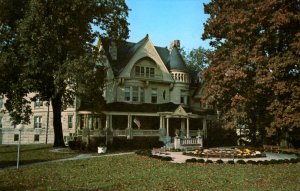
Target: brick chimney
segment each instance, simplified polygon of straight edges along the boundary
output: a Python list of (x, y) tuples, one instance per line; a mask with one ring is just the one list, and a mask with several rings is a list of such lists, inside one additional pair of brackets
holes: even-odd
[(180, 40), (175, 40), (171, 42), (170, 45), (170, 50), (171, 50), (175, 47), (177, 47), (179, 50), (180, 46)]

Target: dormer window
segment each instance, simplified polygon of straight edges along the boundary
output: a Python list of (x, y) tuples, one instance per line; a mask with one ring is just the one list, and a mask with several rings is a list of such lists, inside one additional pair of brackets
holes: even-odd
[(135, 66), (135, 76), (138, 77), (154, 78), (155, 76), (155, 68), (153, 67), (147, 67), (139, 66)]

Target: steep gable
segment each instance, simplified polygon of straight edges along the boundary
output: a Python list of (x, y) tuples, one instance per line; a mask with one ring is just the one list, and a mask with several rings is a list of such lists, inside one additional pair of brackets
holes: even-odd
[[(160, 69), (162, 73), (163, 79), (165, 81), (173, 82), (173, 80), (163, 60), (164, 58), (166, 61), (166, 56), (162, 59), (156, 48), (155, 48), (153, 44), (147, 35), (144, 39), (137, 43), (130, 51), (130, 52), (132, 56), (127, 64), (121, 71), (119, 76), (121, 77), (128, 78), (130, 77), (130, 73), (136, 62), (143, 58), (149, 58), (153, 60), (157, 65)], [(161, 50), (161, 49), (159, 50), (162, 55), (167, 53), (166, 52)]]

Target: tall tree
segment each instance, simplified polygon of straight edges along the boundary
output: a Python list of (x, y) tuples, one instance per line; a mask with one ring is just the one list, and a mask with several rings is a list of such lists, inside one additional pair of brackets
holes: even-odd
[[(55, 137), (54, 146), (64, 146), (62, 130), (61, 115), (64, 103), (70, 102), (70, 95), (74, 95), (74, 92), (78, 90), (78, 86), (73, 84), (81, 81), (70, 68), (80, 68), (85, 71), (81, 74), (87, 78), (84, 80), (93, 79), (100, 74), (99, 70), (104, 69), (95, 67), (96, 63), (101, 61), (98, 50), (94, 45), (95, 40), (99, 35), (117, 40), (128, 37), (128, 24), (126, 20), (128, 15), (128, 8), (124, 0), (111, 1), (101, 0), (92, 0), (88, 1), (74, 0), (29, 0), (25, 1), (9, 0), (3, 0), (1, 3), (0, 25), (1, 45), (1, 57), (5, 57), (1, 62), (1, 67), (14, 66), (17, 70), (10, 69), (13, 76), (5, 80), (1, 77), (2, 82), (9, 82), (7, 89), (1, 90), (1, 93), (6, 95), (8, 99), (6, 106), (11, 113), (15, 112), (18, 118), (14, 118), (16, 122), (28, 123), (28, 115), (23, 116), (18, 114), (28, 113), (28, 106), (26, 106), (26, 100), (20, 103), (19, 98), (22, 98), (30, 92), (37, 92), (42, 99), (51, 101), (53, 110), (53, 122)], [(97, 26), (100, 28), (101, 34), (92, 27)]]
[(211, 61), (211, 65), (204, 73), (207, 81), (206, 86), (206, 98), (216, 105), (218, 109), (222, 112), (222, 119), (227, 127), (235, 128), (245, 126), (250, 128), (250, 135), (254, 145), (259, 136), (264, 137), (266, 128), (270, 132), (286, 131), (291, 128), (300, 127), (300, 74), (299, 70), (300, 24), (300, 1), (290, 1), (286, 0), (278, 1), (271, 0), (253, 1), (248, 0), (244, 1), (240, 0), (236, 1), (214, 0), (205, 5), (205, 12), (210, 15), (205, 25), (205, 31), (203, 35), (203, 39), (210, 39), (215, 51), (208, 56)]
[(183, 49), (185, 48), (181, 48), (180, 51), (186, 64), (188, 70), (192, 79), (192, 82), (198, 81), (200, 77), (201, 79), (202, 77), (202, 72), (207, 68), (209, 64), (209, 59), (208, 61), (207, 55), (210, 51), (200, 46), (200, 47), (190, 50), (192, 51), (187, 51)]

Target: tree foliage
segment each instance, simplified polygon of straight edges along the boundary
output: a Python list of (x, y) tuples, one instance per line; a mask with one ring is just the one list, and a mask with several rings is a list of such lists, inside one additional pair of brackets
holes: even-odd
[[(55, 137), (54, 146), (63, 146), (61, 116), (61, 111), (79, 89), (79, 85), (82, 76), (87, 80), (92, 80), (101, 83), (103, 82), (102, 71), (104, 67), (95, 67), (95, 64), (101, 62), (99, 52), (94, 45), (95, 40), (99, 35), (117, 40), (128, 37), (128, 24), (126, 20), (128, 13), (128, 8), (123, 0), (112, 1), (100, 0), (83, 1), (79, 0), (38, 0), (40, 1), (28, 0), (21, 1), (15, 0), (2, 0), (0, 6), (0, 33), (1, 71), (7, 71), (7, 73), (1, 75), (0, 81), (1, 85), (1, 94), (5, 94), (8, 99), (6, 106), (14, 118), (15, 123), (28, 123), (30, 110), (28, 104), (30, 100), (26, 100), (25, 97), (29, 92), (37, 92), (40, 98), (51, 101), (53, 110), (54, 126)], [(92, 28), (97, 25), (101, 30), (101, 34)], [(101, 97), (101, 89), (99, 89), (97, 96)], [(82, 83), (86, 86), (90, 83)]]
[(209, 64), (209, 59), (208, 61), (207, 55), (210, 51), (200, 46), (200, 47), (190, 50), (192, 51), (187, 51), (182, 48), (180, 49), (181, 55), (182, 55), (187, 67), (189, 73), (192, 80), (192, 82), (198, 81), (200, 77), (201, 79), (202, 77), (202, 72), (207, 68)]
[[(255, 144), (257, 138), (265, 136), (265, 130), (272, 134), (279, 131), (284, 132), (300, 126), (300, 67), (299, 63), (300, 49), (300, 1), (290, 1), (286, 0), (278, 1), (273, 0), (253, 1), (236, 1), (214, 0), (205, 5), (205, 12), (210, 15), (205, 25), (205, 31), (203, 35), (203, 39), (211, 39), (210, 44), (216, 49), (208, 56), (211, 62), (210, 66), (204, 73), (206, 81), (205, 91), (206, 99), (217, 106), (221, 112), (223, 121), (226, 127), (234, 128), (245, 127), (249, 128), (252, 141)], [(259, 136), (256, 135), (258, 130)]]

